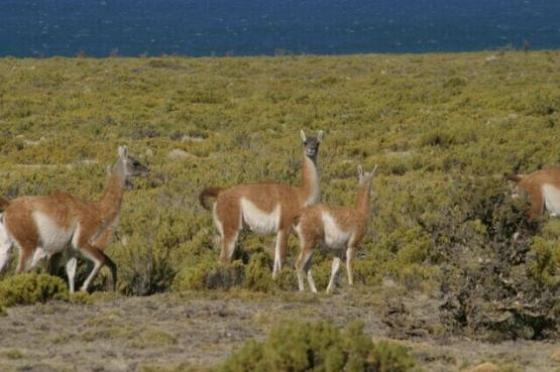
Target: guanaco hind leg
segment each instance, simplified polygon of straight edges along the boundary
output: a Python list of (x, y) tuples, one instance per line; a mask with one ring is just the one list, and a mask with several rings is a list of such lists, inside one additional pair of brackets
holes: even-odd
[(20, 247), (19, 252), (19, 256), (18, 263), (16, 269), (16, 273), (20, 273), (24, 272), (27, 268), (27, 264), (29, 260), (32, 256), (32, 254), (34, 247)]
[(327, 294), (330, 294), (332, 292), (336, 275), (340, 267), (340, 265), (341, 261), (339, 257), (335, 257), (333, 260), (332, 264), (331, 273), (328, 285), (326, 291)]
[(272, 275), (273, 279), (276, 279), (278, 275), (282, 268), (282, 262), (285, 255), (286, 248), (287, 244), (287, 232), (283, 230), (279, 230), (276, 237), (275, 250), (275, 254), (274, 258), (273, 271)]
[(304, 274), (306, 274), (309, 286), (311, 291), (315, 293), (317, 292), (315, 284), (310, 270), (311, 264), (311, 258), (313, 251), (313, 244), (309, 243), (303, 243), (303, 247), (298, 258), (296, 262), (296, 267), (298, 282), (298, 286), (300, 291), (304, 291)]
[(213, 219), (220, 236), (221, 249), (220, 256), (220, 261), (224, 263), (230, 262), (233, 256), (238, 236), (242, 226), (241, 221), (240, 206), (234, 202), (227, 201), (222, 204), (218, 202), (215, 203), (213, 209)]

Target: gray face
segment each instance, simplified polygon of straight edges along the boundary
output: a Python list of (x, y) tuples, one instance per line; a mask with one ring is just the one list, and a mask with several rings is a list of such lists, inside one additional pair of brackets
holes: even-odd
[(364, 172), (362, 167), (358, 165), (358, 175), (359, 185), (361, 186), (367, 183), (370, 183), (374, 176), (377, 168), (377, 164), (371, 172)]
[(311, 137), (307, 137), (303, 142), (306, 156), (312, 159), (316, 159), (319, 150), (320, 142), (318, 138), (313, 136)]
[(118, 153), (119, 157), (117, 161), (113, 166), (108, 168), (108, 174), (118, 175), (124, 179), (124, 184), (127, 189), (133, 188), (132, 187), (131, 179), (135, 177), (146, 176), (149, 172), (149, 168), (144, 165), (134, 157), (128, 155), (128, 150), (126, 146), (119, 146)]

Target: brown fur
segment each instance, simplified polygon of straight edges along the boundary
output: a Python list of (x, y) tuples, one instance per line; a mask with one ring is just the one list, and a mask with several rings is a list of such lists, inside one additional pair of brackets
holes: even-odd
[(539, 217), (544, 213), (545, 207), (545, 202), (542, 187), (547, 184), (560, 189), (560, 167), (551, 167), (549, 168), (541, 169), (526, 175), (517, 174), (513, 175), (507, 175), (506, 179), (515, 182), (519, 190), (525, 194), (530, 204), (529, 219), (533, 220)]
[[(71, 243), (73, 247), (96, 264), (81, 290), (86, 290), (92, 280), (103, 265), (107, 265), (111, 270), (113, 284), (116, 285), (116, 266), (110, 258), (103, 252), (112, 239), (112, 235), (121, 207), (127, 176), (133, 173), (129, 168), (126, 148), (122, 147), (119, 151), (119, 159), (110, 174), (102, 197), (96, 202), (85, 201), (63, 192), (58, 192), (48, 196), (24, 196), (10, 201), (4, 213), (4, 224), (9, 235), (19, 249), (20, 254), (16, 272), (25, 271), (29, 258), (34, 255), (36, 249), (43, 248), (48, 256), (61, 251)], [(42, 241), (37, 218), (37, 213), (48, 220), (48, 224), (42, 227), (43, 231), (65, 231), (70, 232), (68, 238), (64, 237), (59, 239), (49, 247), (44, 246), (47, 242)]]
[(10, 202), (10, 201), (4, 198), (0, 197), (0, 210), (4, 210), (5, 209), (9, 206)]
[(319, 198), (319, 179), (316, 164), (316, 158), (320, 141), (322, 136), (322, 131), (318, 137), (308, 139), (302, 131), (302, 139), (304, 143), (302, 182), (301, 186), (294, 186), (278, 183), (258, 183), (237, 185), (226, 189), (222, 189), (213, 187), (204, 189), (199, 196), (200, 203), (206, 208), (206, 198), (211, 197), (217, 197), (214, 206), (214, 219), (221, 236), (220, 241), (221, 246), (220, 261), (225, 262), (231, 261), (239, 231), (244, 225), (246, 221), (242, 221), (242, 211), (241, 200), (244, 199), (251, 202), (260, 211), (268, 214), (274, 211), (278, 205), (280, 209), (280, 216), (278, 225), (275, 231), (277, 237), (274, 263), (273, 278), (279, 272), (286, 254), (288, 236), (290, 232), (295, 218), (303, 207), (317, 202)]
[[(312, 291), (316, 291), (310, 269), (310, 260), (314, 250), (319, 244), (331, 249), (346, 248), (346, 265), (349, 285), (353, 285), (353, 277), (351, 263), (355, 255), (357, 248), (365, 236), (370, 215), (370, 193), (371, 181), (375, 171), (364, 174), (359, 167), (360, 178), (355, 207), (336, 207), (323, 204), (319, 204), (302, 209), (296, 228), (300, 242), (300, 253), (296, 262), (296, 269), (298, 273), (298, 283), (301, 291), (303, 288), (303, 271), (307, 272), (308, 280)], [(323, 217), (326, 213), (330, 216), (338, 229), (349, 237), (342, 247), (331, 246), (327, 240), (327, 227)], [(337, 257), (333, 262), (333, 269), (327, 292), (332, 290), (333, 281), (339, 264)]]

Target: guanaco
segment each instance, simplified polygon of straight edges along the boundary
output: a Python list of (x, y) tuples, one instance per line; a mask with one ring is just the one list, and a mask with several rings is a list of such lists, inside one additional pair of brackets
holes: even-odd
[(311, 257), (316, 246), (321, 245), (337, 253), (332, 262), (331, 273), (326, 293), (332, 292), (336, 274), (340, 266), (340, 257), (342, 251), (346, 250), (346, 267), (349, 286), (353, 285), (352, 261), (358, 247), (365, 235), (371, 212), (370, 203), (370, 197), (371, 183), (376, 170), (377, 166), (370, 172), (365, 173), (360, 165), (357, 172), (359, 181), (355, 207), (336, 207), (323, 204), (318, 204), (303, 209), (300, 216), (295, 229), (300, 241), (300, 253), (296, 262), (296, 267), (299, 291), (304, 291), (304, 275), (307, 274), (308, 283), (311, 291), (316, 294), (317, 290), (311, 272)]
[[(33, 267), (44, 257), (49, 257), (64, 250), (69, 246), (93, 262), (94, 266), (81, 288), (82, 291), (87, 291), (91, 283), (103, 265), (109, 266), (114, 290), (116, 289), (117, 271), (116, 265), (104, 252), (112, 237), (112, 233), (118, 222), (124, 191), (131, 177), (147, 174), (147, 168), (134, 159), (128, 157), (128, 149), (124, 146), (119, 146), (117, 162), (108, 170), (108, 178), (104, 192), (100, 200), (96, 202), (84, 201), (68, 193), (56, 192), (48, 196), (24, 196), (11, 200), (0, 198), (0, 210), (4, 210), (2, 224), (7, 236), (7, 243), (2, 246), (5, 252), (9, 251), (8, 245), (14, 244), (19, 249), (19, 259), (15, 273), (20, 273)], [(74, 278), (77, 261), (74, 257), (66, 263), (70, 292), (74, 291)], [(0, 260), (2, 269), (8, 259)]]
[(220, 259), (223, 263), (231, 261), (240, 230), (245, 226), (257, 234), (264, 235), (276, 234), (276, 239), (273, 270), (272, 277), (276, 278), (281, 269), (286, 253), (288, 237), (292, 228), (294, 219), (302, 208), (317, 203), (320, 198), (319, 175), (317, 167), (317, 160), (319, 147), (323, 137), (323, 131), (319, 131), (316, 137), (307, 137), (302, 129), (300, 133), (304, 148), (303, 160), (302, 183), (299, 187), (280, 183), (258, 183), (237, 185), (229, 188), (208, 187), (201, 192), (199, 198), (201, 204), (204, 208), (209, 209), (205, 199), (212, 197), (216, 198), (212, 211), (214, 223), (218, 231), (221, 248)]
[(551, 216), (560, 216), (560, 167), (551, 167), (535, 171), (527, 175), (521, 174), (506, 175), (507, 179), (514, 182), (516, 186), (512, 196), (515, 198), (519, 197), (524, 193), (530, 203), (529, 213), (529, 219), (534, 220), (543, 214), (545, 210), (549, 212)]

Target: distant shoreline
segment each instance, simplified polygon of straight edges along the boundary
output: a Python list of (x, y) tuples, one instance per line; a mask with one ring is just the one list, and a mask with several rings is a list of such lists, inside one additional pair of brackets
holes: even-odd
[(461, 55), (459, 54), (469, 55), (482, 54), (480, 55), (493, 54), (518, 53), (522, 54), (551, 53), (560, 53), (560, 48), (556, 49), (533, 49), (529, 50), (515, 49), (505, 49), (467, 51), (426, 52), (405, 52), (401, 53), (383, 52), (361, 53), (339, 54), (277, 54), (269, 55), (265, 54), (259, 55), (236, 55), (214, 56), (197, 56), (174, 54), (150, 55), (131, 56), (123, 55), (91, 56), (86, 54), (71, 56), (60, 55), (46, 56), (16, 56), (8, 55), (4, 56), (0, 55), (0, 59), (35, 59), (39, 60), (56, 59), (91, 59), (95, 60), (112, 59), (164, 59), (168, 58), (189, 59), (265, 59), (288, 58), (334, 58), (357, 57), (394, 56), (416, 56)]

